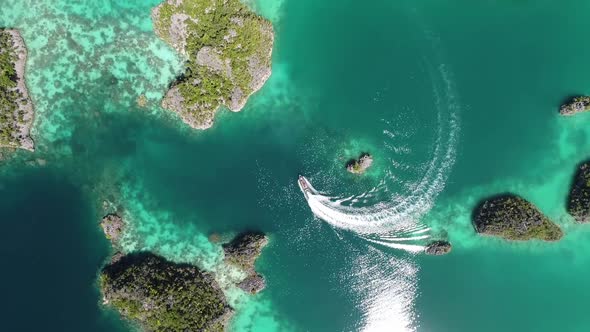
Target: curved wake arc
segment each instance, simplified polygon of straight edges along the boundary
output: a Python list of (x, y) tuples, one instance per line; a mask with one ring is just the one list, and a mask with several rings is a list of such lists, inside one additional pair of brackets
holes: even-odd
[[(424, 165), (407, 165), (404, 169), (397, 160), (399, 155), (413, 153), (409, 148), (397, 148), (400, 138), (390, 121), (382, 120), (386, 127), (382, 129), (384, 140), (383, 147), (392, 153), (388, 169), (378, 185), (365, 192), (351, 196), (335, 197), (322, 194), (313, 187), (307, 178), (300, 176), (298, 183), (310, 208), (316, 217), (327, 222), (336, 228), (348, 230), (355, 233), (362, 238), (372, 243), (411, 252), (419, 252), (425, 250), (424, 241), (430, 237), (428, 227), (420, 222), (421, 217), (431, 209), (437, 196), (444, 188), (455, 159), (459, 130), (459, 106), (452, 81), (445, 65), (441, 65), (435, 70), (430, 70), (437, 113), (437, 130), (431, 151), (431, 159)], [(420, 176), (409, 183), (403, 183), (404, 190), (398, 191), (389, 188), (400, 181), (396, 175), (408, 168), (415, 170)], [(379, 194), (385, 198), (366, 206), (361, 205)], [(437, 85), (437, 81), (445, 88), (441, 88)], [(439, 75), (432, 75), (435, 71)]]

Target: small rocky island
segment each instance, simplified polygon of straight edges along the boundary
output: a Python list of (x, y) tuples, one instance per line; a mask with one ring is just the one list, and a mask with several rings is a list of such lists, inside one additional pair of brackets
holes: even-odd
[(274, 33), (272, 25), (269, 21), (255, 14), (239, 0), (167, 0), (152, 10), (152, 18), (156, 34), (187, 59), (185, 72), (174, 82), (162, 101), (163, 108), (176, 112), (184, 122), (194, 128), (205, 129), (212, 126), (215, 113), (222, 105), (233, 111), (240, 111), (244, 106), (251, 95), (262, 87), (271, 74), (271, 56), (274, 39)]
[(590, 221), (590, 161), (584, 163), (579, 166), (570, 191), (567, 204), (567, 212), (578, 222), (585, 223)]
[(151, 253), (144, 252), (127, 255), (108, 265), (102, 270), (99, 281), (104, 303), (113, 307), (125, 318), (136, 322), (146, 331), (224, 331), (233, 312), (228, 304), (222, 291), (213, 277), (188, 264), (176, 264)]
[(432, 242), (426, 247), (425, 252), (426, 254), (431, 255), (438, 256), (447, 254), (451, 252), (452, 247), (450, 243), (446, 241), (439, 241), (441, 240)]
[(368, 153), (362, 153), (358, 159), (353, 159), (347, 162), (346, 167), (347, 171), (354, 174), (361, 174), (363, 173), (372, 165), (373, 161), (373, 157)]
[(119, 215), (115, 214), (107, 214), (102, 220), (100, 224), (107, 239), (109, 239), (114, 246), (119, 240), (125, 226), (123, 219)]
[(249, 293), (257, 293), (265, 288), (266, 284), (264, 277), (255, 271), (254, 266), (256, 260), (261, 253), (262, 249), (267, 245), (268, 241), (267, 237), (262, 233), (243, 233), (234, 238), (231, 242), (223, 245), (223, 248), (226, 262), (242, 269), (248, 276), (238, 284), (238, 287)]
[(508, 240), (517, 240), (522, 241), (536, 239), (547, 241), (557, 241), (563, 236), (563, 232), (557, 225), (552, 222), (530, 202), (516, 195), (507, 194), (485, 200), (474, 212), (473, 219), (475, 228), (478, 233), (487, 235), (498, 236)]
[(4, 147), (19, 148), (34, 151), (34, 143), (30, 135), (34, 114), (33, 104), (29, 95), (25, 80), (25, 68), (27, 57), (27, 50), (24, 42), (18, 30), (0, 29), (0, 147)]
[(590, 110), (590, 96), (580, 96), (572, 98), (569, 102), (563, 104), (560, 108), (560, 114), (565, 116), (569, 116), (573, 115)]

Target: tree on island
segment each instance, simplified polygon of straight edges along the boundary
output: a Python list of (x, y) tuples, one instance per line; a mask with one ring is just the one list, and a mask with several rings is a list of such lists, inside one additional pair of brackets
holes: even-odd
[(358, 159), (352, 159), (347, 162), (346, 167), (347, 171), (354, 174), (361, 174), (365, 172), (368, 168), (372, 166), (373, 161), (373, 157), (368, 153), (361, 153), (361, 154)]

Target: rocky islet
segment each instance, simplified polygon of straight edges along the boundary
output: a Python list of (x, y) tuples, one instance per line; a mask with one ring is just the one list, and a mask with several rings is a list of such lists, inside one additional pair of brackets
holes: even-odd
[(560, 107), (559, 113), (564, 116), (570, 116), (590, 110), (590, 96), (578, 96), (571, 99)]
[(446, 241), (439, 240), (437, 241), (432, 242), (426, 246), (425, 251), (426, 254), (436, 256), (445, 255), (451, 252), (452, 247), (450, 243)]
[(372, 166), (373, 162), (373, 156), (368, 153), (362, 153), (359, 157), (358, 159), (353, 159), (347, 162), (346, 167), (347, 171), (354, 174), (361, 174), (365, 172), (368, 168)]
[(125, 223), (122, 218), (118, 214), (114, 214), (109, 214), (103, 217), (100, 224), (107, 239), (109, 239), (113, 245), (117, 244), (125, 227)]

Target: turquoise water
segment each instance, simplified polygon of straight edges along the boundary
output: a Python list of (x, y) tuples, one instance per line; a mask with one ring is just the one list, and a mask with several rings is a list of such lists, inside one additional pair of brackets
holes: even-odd
[[(590, 114), (560, 119), (557, 106), (570, 95), (589, 93), (590, 66), (586, 59), (590, 46), (582, 42), (590, 26), (585, 17), (590, 5), (580, 0), (558, 3), (547, 1), (372, 1), (252, 0), (247, 3), (274, 22), (276, 34), (272, 77), (241, 113), (220, 112), (213, 129), (195, 132), (157, 106), (170, 80), (183, 69), (179, 58), (153, 34), (149, 13), (158, 0), (114, 1), (3, 1), (0, 25), (20, 28), (30, 51), (26, 77), (37, 108), (34, 134), (36, 153), (18, 152), (0, 165), (1, 256), (6, 264), (0, 279), (2, 327), (8, 331), (122, 331), (130, 329), (112, 312), (102, 309), (94, 280), (110, 248), (97, 224), (104, 210), (119, 209), (132, 224), (123, 241), (126, 250), (153, 250), (173, 260), (193, 263), (215, 274), (237, 311), (232, 327), (236, 331), (586, 331), (589, 324), (583, 301), (590, 293), (582, 284), (589, 268), (590, 227), (575, 224), (565, 213), (565, 200), (576, 165), (590, 156)], [(516, 192), (533, 202), (563, 228), (567, 236), (558, 243), (512, 243), (476, 236), (469, 221), (472, 208), (485, 196), (506, 191)], [(222, 248), (207, 241), (213, 231), (227, 236), (249, 229), (267, 231), (271, 242), (257, 263), (269, 286), (257, 296), (246, 296), (231, 286), (236, 273), (222, 263)], [(375, 156), (375, 165), (361, 178), (346, 174), (342, 164), (366, 150)], [(432, 238), (449, 238), (454, 251), (446, 257), (428, 257), (418, 252)], [(305, 174), (321, 194), (306, 201), (296, 184), (297, 174)], [(149, 100), (145, 109), (135, 101), (142, 93)]]

